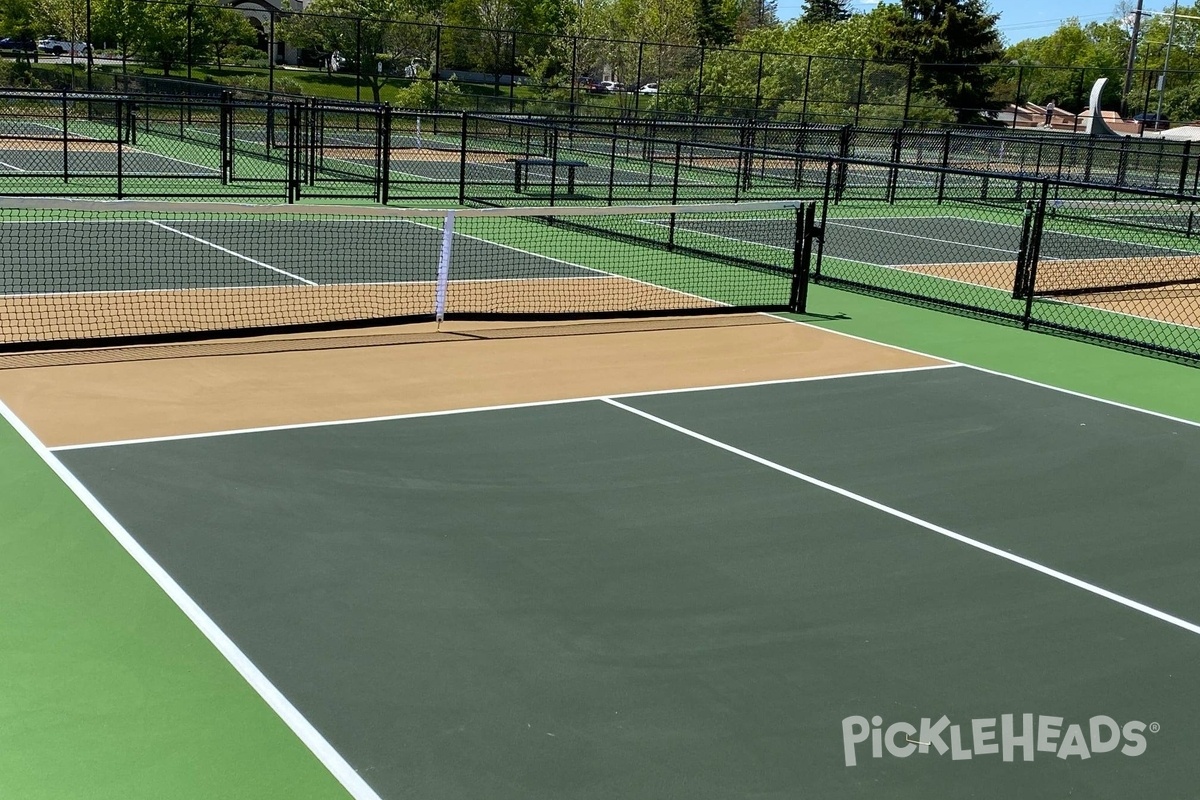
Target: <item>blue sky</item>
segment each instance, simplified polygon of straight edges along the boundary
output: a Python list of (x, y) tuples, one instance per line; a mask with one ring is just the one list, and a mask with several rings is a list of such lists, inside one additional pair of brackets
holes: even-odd
[[(1118, 0), (1012, 0), (989, 0), (989, 5), (993, 12), (1000, 14), (999, 28), (1009, 44), (1025, 39), (1048, 35), (1067, 18), (1076, 16), (1085, 24), (1091, 21), (1102, 21), (1114, 15)], [(777, 0), (780, 19), (789, 19), (800, 15), (802, 7), (802, 0)], [(875, 4), (872, 0), (850, 0), (855, 9), (868, 9)], [(1146, 8), (1157, 8), (1159, 4), (1147, 1)]]

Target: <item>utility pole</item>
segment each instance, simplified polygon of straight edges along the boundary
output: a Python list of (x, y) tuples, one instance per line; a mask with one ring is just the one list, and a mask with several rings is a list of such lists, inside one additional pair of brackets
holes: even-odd
[(1127, 97), (1132, 87), (1136, 50), (1139, 36), (1143, 5), (1143, 0), (1138, 0), (1134, 16), (1124, 81), (1121, 98), (1121, 107), (1123, 112), (1127, 110)]
[(1166, 50), (1165, 54), (1163, 71), (1159, 80), (1159, 93), (1155, 121), (1155, 130), (1158, 130), (1162, 113), (1163, 98), (1165, 91), (1165, 86), (1168, 70), (1169, 60), (1178, 11), (1178, 0), (1175, 0), (1169, 31)]

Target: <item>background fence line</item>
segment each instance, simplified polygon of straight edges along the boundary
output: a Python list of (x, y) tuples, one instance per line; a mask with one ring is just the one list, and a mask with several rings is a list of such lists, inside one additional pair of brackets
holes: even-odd
[[(215, 71), (212, 59), (193, 40), (192, 11), (200, 6), (177, 0), (135, 0), (139, 3), (184, 9), (189, 23), (169, 66), (180, 75), (246, 83), (239, 91), (286, 94), (298, 88), (295, 75), (277, 69), (281, 44), (306, 21), (318, 20), (345, 28), (347, 46), (335, 53), (312, 49), (301, 52), (305, 64), (323, 66), (358, 101), (388, 100), (397, 106), (427, 110), (618, 117), (653, 115), (678, 119), (705, 115), (788, 122), (885, 126), (942, 126), (956, 119), (961, 109), (948, 109), (920, 90), (922, 70), (944, 70), (963, 65), (927, 64), (577, 36), (406, 21), (324, 15), (265, 9), (258, 48), (238, 49)], [(1135, 69), (1129, 96), (1120, 96), (1125, 66), (1085, 68), (996, 63), (979, 66), (993, 85), (986, 107), (965, 110), (978, 114), (978, 123), (1012, 127), (1037, 121), (1021, 120), (1006, 107), (1055, 100), (1060, 111), (1079, 112), (1086, 108), (1092, 84), (1099, 77), (1110, 77), (1104, 107), (1135, 113), (1154, 108), (1160, 66)], [(134, 81), (157, 92), (199, 93), (168, 77), (136, 76), (128, 70), (163, 66), (133, 52), (121, 42), (94, 42), (91, 13), (83, 19), (83, 37), (120, 60), (102, 67), (92, 51), (54, 69), (38, 66), (36, 78), (54, 88), (135, 92)], [(250, 60), (267, 74), (261, 83), (247, 72), (239, 79), (227, 60), (246, 60), (247, 52), (256, 53)], [(390, 51), (378, 54), (363, 42), (363, 26), (381, 30)], [(633, 91), (598, 92), (580, 80), (585, 77), (617, 80)], [(1194, 72), (1168, 71), (1164, 91), (1196, 79)], [(1064, 116), (1055, 126), (1074, 131), (1080, 124)], [(385, 83), (389, 97), (374, 98), (371, 86)], [(657, 92), (641, 91), (647, 84), (656, 84)], [(764, 79), (786, 74), (786, 81)]]

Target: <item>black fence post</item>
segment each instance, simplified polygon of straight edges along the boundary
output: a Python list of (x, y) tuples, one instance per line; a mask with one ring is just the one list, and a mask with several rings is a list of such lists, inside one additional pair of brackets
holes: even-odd
[(93, 90), (93, 40), (94, 40), (92, 28), (92, 4), (91, 0), (86, 0), (85, 7), (85, 24), (86, 64), (86, 87), (89, 92)]
[(226, 185), (233, 180), (234, 161), (233, 144), (233, 130), (231, 92), (223, 91), (221, 95), (219, 116), (221, 141), (220, 146), (221, 174), (222, 184)]
[(68, 98), (68, 91), (64, 89), (62, 96), (62, 120), (63, 132), (62, 141), (63, 163), (63, 179), (64, 183), (69, 182), (69, 133), (68, 129), (69, 121)]
[(754, 119), (758, 119), (761, 106), (762, 92), (762, 82), (765, 53), (760, 51), (758, 60), (756, 81), (755, 86)]
[(640, 109), (640, 101), (642, 81), (644, 46), (645, 42), (638, 42), (638, 52), (634, 92), (635, 116)]
[(1186, 192), (1187, 180), (1189, 173), (1189, 162), (1192, 140), (1186, 140), (1183, 145), (1183, 149), (1180, 158), (1180, 168), (1177, 189), (1177, 193), (1182, 195)]
[(704, 72), (706, 53), (705, 45), (702, 43), (699, 48), (700, 54), (698, 73), (698, 79), (695, 104), (694, 109), (696, 118), (702, 115), (703, 101)]
[(509, 73), (509, 94), (508, 111), (510, 114), (514, 113), (515, 105), (515, 90), (516, 74), (517, 32), (513, 30), (510, 34)]
[(186, 15), (186, 45), (185, 49), (187, 66), (187, 76), (188, 80), (192, 80), (193, 76), (193, 58), (194, 4), (189, 2), (187, 6)]
[(468, 113), (464, 111), (461, 115), (460, 148), (459, 157), (459, 166), (460, 168), (458, 202), (462, 205), (466, 200), (466, 181), (467, 159), (468, 119)]
[(125, 110), (123, 106), (123, 98), (117, 97), (115, 103), (115, 117), (114, 121), (116, 136), (116, 199), (123, 199), (123, 155), (124, 151), (123, 136), (123, 126)]
[(916, 61), (910, 61), (905, 90), (905, 96), (901, 122), (901, 128), (907, 123), (911, 110), (911, 106), (912, 90), (915, 79)]
[(269, 44), (268, 77), (268, 92), (273, 94), (274, 88), (276, 52), (277, 47), (276, 42), (276, 12), (271, 10), (269, 16)]
[(1013, 115), (1011, 128), (1016, 130), (1018, 117), (1018, 110), (1020, 106), (1021, 91), (1023, 86), (1023, 65), (1018, 65), (1018, 77), (1016, 90), (1016, 94), (1013, 105)]
[(903, 128), (896, 128), (893, 132), (891, 146), (891, 163), (888, 174), (888, 183), (886, 193), (886, 201), (893, 205), (896, 200), (901, 160), (902, 140)]
[(943, 141), (941, 163), (941, 169), (938, 174), (937, 185), (937, 204), (942, 204), (945, 194), (946, 172), (949, 164), (951, 147), (951, 135), (949, 131), (945, 131)]
[(817, 242), (818, 255), (815, 269), (812, 274), (812, 278), (816, 281), (820, 280), (823, 263), (823, 233), (826, 228), (828, 217), (831, 185), (833, 178), (833, 169), (834, 163), (833, 159), (828, 159), (826, 166), (825, 181), (821, 203), (821, 215), (820, 228), (822, 235)]
[(671, 203), (676, 204), (678, 200), (679, 185), (681, 164), (682, 142), (677, 140), (675, 144), (672, 184), (671, 191)]
[(377, 141), (380, 148), (380, 164), (378, 193), (379, 201), (384, 205), (388, 204), (390, 195), (390, 170), (391, 148), (392, 110), (390, 104), (385, 103), (381, 114), (377, 115), (380, 121), (380, 135)]
[(1026, 263), (1025, 307), (1022, 326), (1025, 330), (1029, 330), (1032, 316), (1033, 304), (1036, 291), (1037, 279), (1037, 270), (1040, 258), (1040, 251), (1050, 183), (1049, 179), (1043, 179), (1041, 183), (1041, 192), (1035, 210)]
[(865, 89), (865, 84), (866, 58), (860, 61), (860, 73), (855, 102), (854, 119), (853, 124), (856, 128), (859, 123), (862, 103), (862, 99)]
[[(441, 110), (440, 99), (440, 76), (442, 61), (441, 54), (442, 32), (442, 25), (438, 24), (435, 28), (434, 59), (434, 63), (432, 66), (431, 77), (434, 83), (434, 87), (433, 108), (435, 112)], [(434, 121), (434, 133), (437, 134), (437, 122), (438, 118), (435, 114)]]
[(799, 120), (801, 124), (807, 124), (808, 120), (807, 112), (810, 92), (809, 88), (810, 86), (811, 72), (813, 56), (808, 54), (806, 64), (804, 82), (804, 90), (802, 98), (802, 107)]
[(614, 135), (610, 140), (609, 167), (609, 173), (607, 189), (606, 204), (611, 206), (613, 204), (614, 194), (617, 144), (617, 137)]
[[(355, 90), (356, 102), (361, 102), (362, 64), (362, 18), (355, 18), (355, 59), (356, 63), (355, 86)], [(273, 64), (274, 58), (272, 52), (271, 57), (271, 64)]]
[(578, 36), (572, 36), (571, 68), (570, 79), (570, 95), (569, 104), (570, 114), (573, 118), (576, 114), (577, 93), (578, 83), (578, 69), (577, 65), (578, 53)]
[(815, 218), (816, 203), (810, 202), (796, 209), (795, 238), (793, 253), (793, 273), (789, 304), (789, 311), (801, 314), (806, 313), (808, 286), (810, 277), (813, 239), (816, 234)]
[(1012, 296), (1014, 300), (1020, 300), (1025, 298), (1026, 288), (1028, 281), (1027, 266), (1034, 215), (1035, 204), (1033, 200), (1026, 200), (1022, 223), (1021, 236), (1018, 249)]

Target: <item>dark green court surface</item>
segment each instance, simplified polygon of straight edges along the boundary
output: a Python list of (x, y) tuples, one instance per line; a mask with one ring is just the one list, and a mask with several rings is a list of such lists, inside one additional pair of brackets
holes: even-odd
[(961, 368), (945, 369), (96, 447), (59, 449), (57, 456), (383, 798), (1111, 798), (1191, 796), (1200, 776), (1194, 752), (1200, 729), (1200, 629), (1184, 620), (1200, 617), (1195, 537), (1200, 427)]

